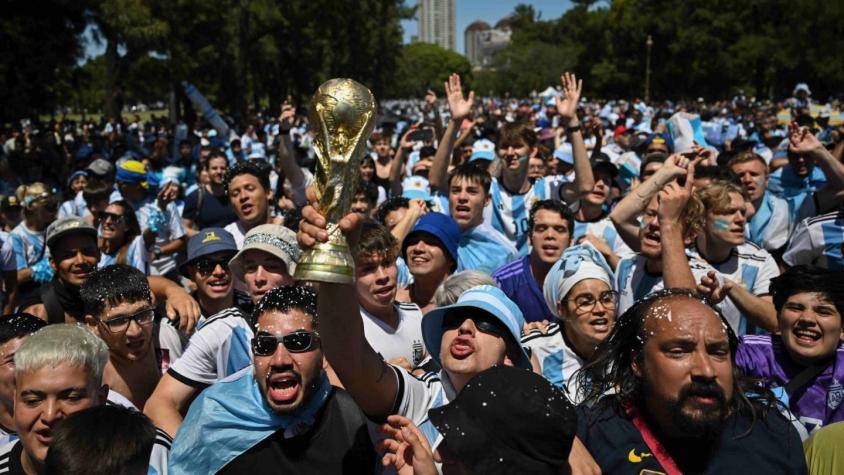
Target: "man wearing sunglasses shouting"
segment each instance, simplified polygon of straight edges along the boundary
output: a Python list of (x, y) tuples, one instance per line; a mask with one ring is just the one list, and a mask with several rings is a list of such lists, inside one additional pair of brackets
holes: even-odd
[(298, 286), (283, 286), (271, 290), (261, 299), (252, 315), (255, 336), (251, 341), (253, 356), (252, 365), (203, 391), (192, 405), (174, 441), (170, 454), (169, 469), (171, 473), (247, 473), (254, 475), (277, 473), (371, 473), (375, 464), (375, 454), (368, 434), (366, 417), (346, 392), (331, 386), (323, 369), (323, 353), (317, 326), (317, 297), (312, 290)]
[[(184, 354), (169, 369), (160, 382), (145, 408), (145, 412), (156, 425), (174, 437), (192, 400), (208, 386), (249, 366), (252, 357), (250, 343), (253, 333), (249, 320), (249, 314), (235, 305), (206, 318), (192, 337)], [(295, 232), (278, 224), (264, 224), (252, 228), (246, 234), (243, 247), (228, 263), (232, 277), (245, 283), (252, 301), (256, 303), (273, 288), (293, 284), (292, 275), (301, 252), (296, 242)], [(224, 267), (219, 261), (215, 261), (214, 272), (221, 275)], [(201, 233), (193, 238), (207, 239), (211, 235)], [(212, 237), (206, 244), (217, 242)], [(215, 280), (208, 280), (209, 288)], [(214, 237), (223, 236), (215, 233)]]

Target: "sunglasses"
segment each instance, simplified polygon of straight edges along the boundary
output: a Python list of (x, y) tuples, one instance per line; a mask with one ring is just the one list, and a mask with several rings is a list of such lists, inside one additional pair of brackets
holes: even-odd
[(229, 272), (229, 259), (219, 259), (201, 258), (195, 261), (195, 264), (197, 271), (201, 276), (206, 277), (212, 274), (218, 265), (221, 267), (224, 272)]
[(252, 344), (253, 354), (260, 356), (270, 356), (274, 354), (280, 342), (289, 353), (301, 353), (310, 351), (316, 348), (320, 337), (316, 331), (311, 331), (299, 330), (288, 334), (280, 336), (264, 333), (260, 333), (252, 339)]
[(120, 214), (110, 213), (111, 212), (99, 211), (97, 215), (98, 220), (105, 222), (108, 218), (112, 222), (116, 224), (120, 224), (124, 221), (124, 216)]
[(444, 317), (442, 323), (442, 329), (445, 330), (459, 328), (466, 319), (472, 320), (476, 328), (483, 333), (501, 337), (505, 337), (509, 332), (505, 326), (500, 321), (489, 315), (483, 314), (463, 314), (459, 312), (449, 312)]

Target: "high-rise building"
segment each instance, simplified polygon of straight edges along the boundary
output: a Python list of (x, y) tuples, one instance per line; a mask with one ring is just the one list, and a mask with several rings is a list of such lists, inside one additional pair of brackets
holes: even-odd
[(510, 17), (504, 17), (496, 23), (495, 27), (491, 27), (486, 22), (479, 20), (472, 23), (464, 30), (464, 41), (465, 55), (475, 69), (485, 69), (493, 67), (493, 58), (494, 54), (507, 46), (510, 42), (512, 31)]
[(417, 13), (418, 17), (418, 31), (419, 41), (429, 43), (433, 43), (450, 50), (456, 51), (456, 0), (419, 0)]

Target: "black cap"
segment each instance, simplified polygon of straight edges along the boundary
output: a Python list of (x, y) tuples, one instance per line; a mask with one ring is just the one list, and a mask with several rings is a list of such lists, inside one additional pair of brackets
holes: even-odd
[(474, 376), (452, 402), (445, 406), (429, 410), (428, 414), (431, 421), (444, 438), (447, 447), (464, 465), (475, 473), (500, 474), (530, 473), (535, 474), (558, 474), (566, 464), (576, 430), (577, 417), (574, 408), (563, 392), (539, 375), (525, 369), (502, 365), (493, 367)]

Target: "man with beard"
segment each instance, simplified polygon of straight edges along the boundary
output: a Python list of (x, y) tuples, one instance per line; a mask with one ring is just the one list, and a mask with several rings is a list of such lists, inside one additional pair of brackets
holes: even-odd
[[(80, 287), (97, 267), (101, 255), (98, 248), (96, 230), (81, 218), (69, 217), (52, 223), (47, 230), (46, 246), (49, 250), (50, 264), (56, 273), (54, 279), (43, 286), (39, 293), (21, 302), (21, 310), (36, 315), (49, 323), (80, 322), (84, 321), (84, 309), (79, 295)], [(180, 329), (184, 332), (191, 333), (199, 315), (199, 308), (195, 301), (178, 285), (165, 278), (156, 276), (147, 276), (149, 285), (157, 299), (166, 301), (166, 312), (169, 319), (173, 321), (178, 320)]]
[(551, 268), (560, 258), (570, 244), (573, 216), (563, 204), (550, 200), (538, 201), (531, 209), (528, 222), (531, 253), (498, 269), (492, 275), (505, 294), (519, 306), (527, 321), (543, 321), (553, 322), (556, 318), (547, 306), (543, 296), (543, 285), (547, 274)]
[(687, 289), (668, 289), (653, 294), (637, 303), (621, 316), (599, 355), (578, 377), (582, 385), (590, 388), (578, 421), (578, 435), (605, 473), (807, 473), (800, 437), (792, 425), (778, 413), (773, 395), (740, 376), (734, 362), (737, 338), (721, 315), (702, 298)]
[(237, 216), (237, 220), (225, 226), (225, 230), (232, 234), (239, 249), (243, 247), (245, 234), (250, 230), (259, 225), (272, 223), (276, 221), (271, 212), (270, 207), (273, 193), (271, 188), (268, 170), (257, 163), (250, 161), (245, 161), (237, 164), (226, 172), (224, 188), (229, 200), (230, 205)]
[[(205, 319), (191, 338), (188, 347), (180, 359), (173, 364), (162, 378), (145, 407), (145, 412), (158, 426), (171, 435), (175, 435), (192, 400), (205, 388), (249, 365), (252, 356), (249, 342), (254, 335), (246, 314), (237, 305), (223, 310)], [(296, 262), (301, 253), (292, 231), (279, 225), (267, 224), (253, 227), (246, 235), (243, 248), (228, 263), (233, 277), (244, 281), (252, 301), (256, 303), (271, 289), (291, 284)], [(221, 268), (218, 261), (216, 268)]]
[(331, 385), (323, 369), (323, 352), (317, 325), (317, 298), (314, 291), (300, 286), (284, 286), (270, 290), (261, 300), (252, 315), (255, 336), (251, 341), (253, 356), (252, 365), (204, 391), (192, 405), (173, 443), (169, 468), (172, 473), (249, 473), (255, 475), (270, 473), (371, 473), (375, 465), (375, 454), (368, 434), (366, 417), (346, 392)]

